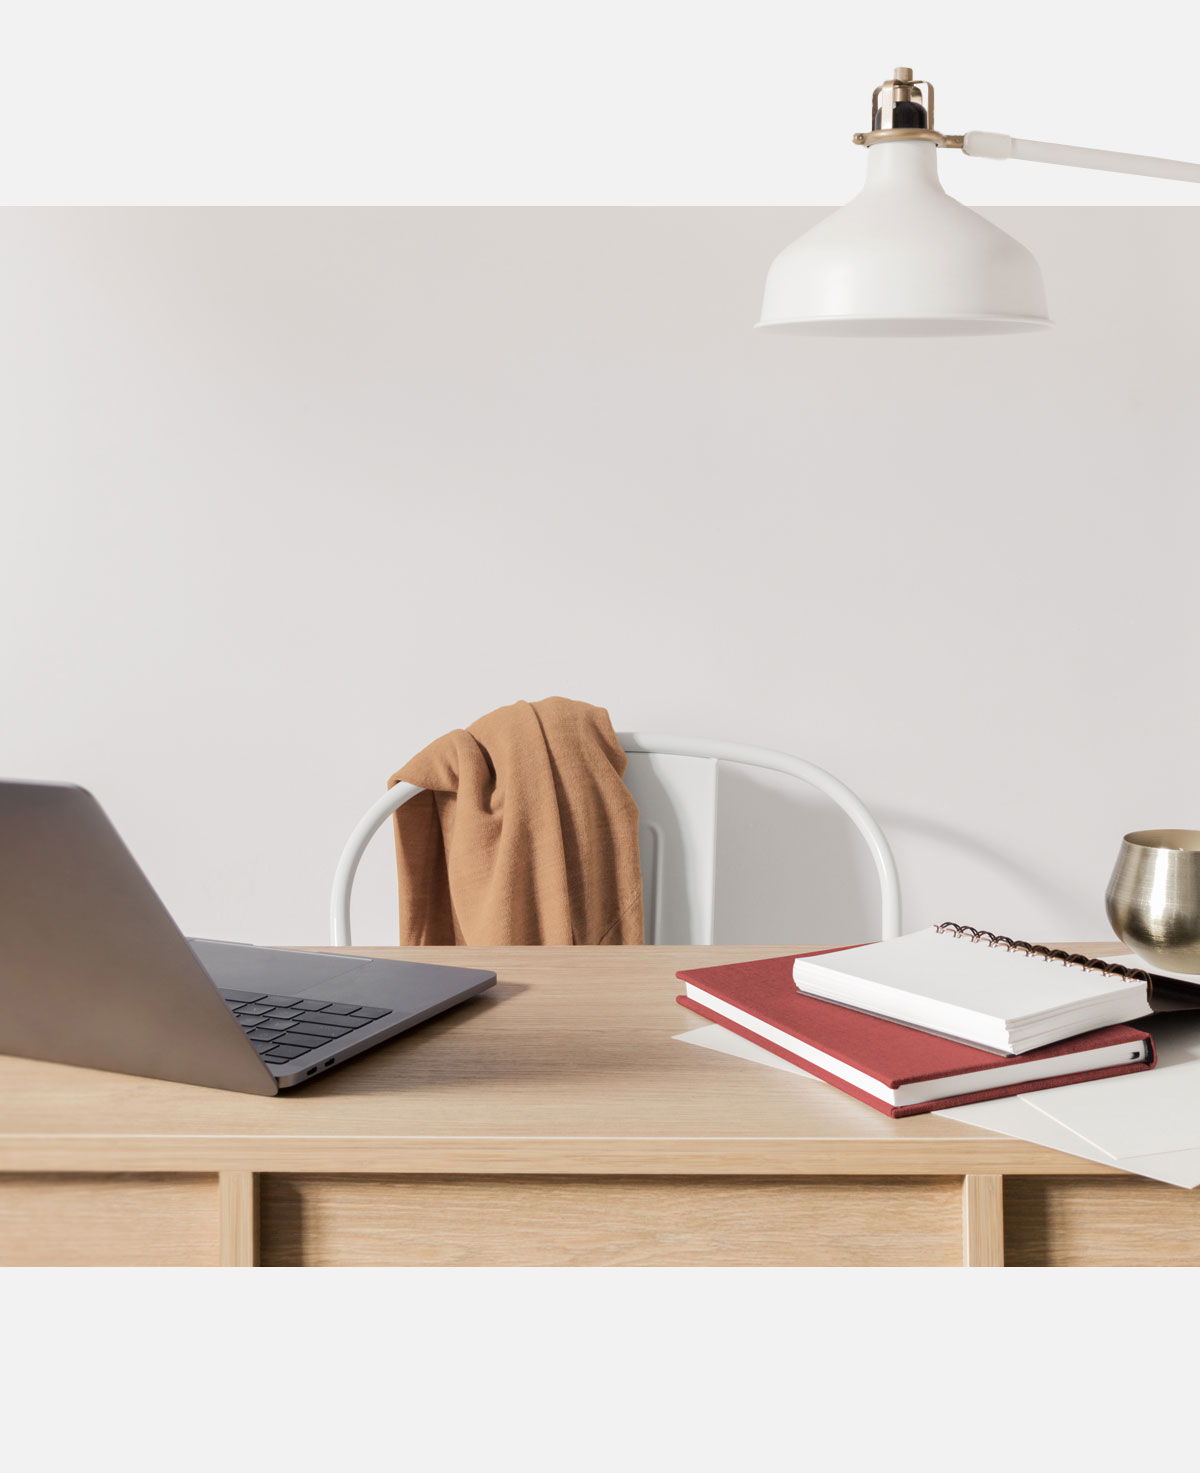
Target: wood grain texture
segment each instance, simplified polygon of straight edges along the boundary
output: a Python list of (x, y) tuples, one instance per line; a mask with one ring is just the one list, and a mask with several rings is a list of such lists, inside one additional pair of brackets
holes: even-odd
[(1200, 1193), (1124, 1174), (1122, 1178), (1088, 1179), (1025, 1178), (1005, 1181), (1005, 1255), (1009, 1266), (1096, 1267), (1200, 1265)]
[[(675, 1003), (675, 970), (800, 950), (784, 947), (447, 950), (446, 959), (494, 967), (502, 979), (495, 995), (473, 1002), (294, 1094), (265, 1099), (11, 1058), (0, 1059), (0, 1264), (239, 1264), (255, 1262), (255, 1173), (278, 1173), (259, 1182), (262, 1262), (315, 1264), (661, 1264), (788, 1265), (993, 1263), (1200, 1264), (1200, 1196), (930, 1116), (894, 1121), (822, 1084), (676, 1043), (673, 1036), (695, 1024)], [(434, 961), (438, 948), (406, 953)], [(1117, 944), (1070, 949), (1115, 952)]]
[[(726, 947), (474, 948), (358, 948), (364, 954), (492, 967), (501, 978), (497, 988), (313, 1083), (276, 1098), (263, 1098), (15, 1058), (0, 1057), (0, 1171), (203, 1171), (696, 1174), (984, 1175), (1010, 1172), (1101, 1175), (1109, 1169), (929, 1115), (894, 1121), (827, 1085), (673, 1041), (697, 1020), (675, 1003), (677, 970), (805, 950), (783, 945)], [(1075, 950), (1114, 951), (1117, 943)]]
[(298, 1266), (732, 1266), (947, 1265), (961, 1263), (960, 1183), (954, 1178), (893, 1177), (862, 1180), (822, 1177), (793, 1181), (770, 1179), (612, 1177), (604, 1178), (503, 1176), (339, 1177), (322, 1175), (266, 1178), (263, 1185), (263, 1263)]
[(1002, 1267), (1004, 1263), (1004, 1178), (999, 1175), (968, 1175), (963, 1180), (962, 1203), (963, 1265), (969, 1267)]
[(259, 1248), (259, 1179), (255, 1172), (228, 1170), (220, 1172), (218, 1184), (219, 1212), (219, 1262), (222, 1267), (249, 1267), (258, 1264)]
[(218, 1232), (217, 1185), (213, 1176), (173, 1175), (95, 1175), (81, 1176), (0, 1174), (0, 1266), (214, 1266), (217, 1261)]

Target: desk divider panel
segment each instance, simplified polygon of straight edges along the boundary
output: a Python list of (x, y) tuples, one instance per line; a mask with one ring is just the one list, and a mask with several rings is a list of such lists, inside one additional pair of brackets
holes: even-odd
[(217, 1266), (218, 1259), (217, 1175), (159, 1173), (83, 1174), (47, 1173), (0, 1173), (0, 1266)]
[(1004, 1178), (1005, 1262), (1010, 1266), (1164, 1266), (1200, 1266), (1200, 1190), (1192, 1191), (1130, 1175), (1094, 1177), (1010, 1176)]
[(384, 1176), (282, 1175), (264, 1177), (261, 1188), (262, 1263), (280, 1266), (683, 1266), (962, 1265), (962, 1178), (936, 1177), (778, 1177)]

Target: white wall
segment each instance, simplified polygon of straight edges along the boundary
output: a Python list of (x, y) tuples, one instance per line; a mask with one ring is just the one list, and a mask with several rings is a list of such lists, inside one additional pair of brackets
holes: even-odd
[[(330, 870), (349, 826), (405, 757), (436, 735), (506, 701), (558, 693), (607, 705), (617, 726), (700, 733), (789, 749), (834, 769), (874, 807), (897, 849), (910, 926), (948, 917), (1058, 940), (1103, 936), (1102, 892), (1121, 832), (1140, 825), (1197, 825), (1195, 418), (1200, 212), (1192, 208), (990, 210), (1042, 259), (1058, 328), (1029, 338), (879, 343), (779, 340), (750, 332), (767, 262), (822, 210), (9, 210), (0, 215), (3, 542), (1, 771), (82, 781), (98, 794), (188, 932), (297, 943), (324, 939)], [(836, 941), (870, 933), (871, 873), (843, 824), (775, 782), (738, 779), (724, 795), (726, 877), (719, 940)], [(387, 838), (380, 840), (356, 916), (359, 941), (394, 937)]]

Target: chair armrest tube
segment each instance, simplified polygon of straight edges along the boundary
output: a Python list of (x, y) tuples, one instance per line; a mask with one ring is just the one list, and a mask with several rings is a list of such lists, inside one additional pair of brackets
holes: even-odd
[(342, 852), (335, 871), (330, 906), (330, 933), (332, 946), (348, 946), (352, 944), (351, 934), (350, 905), (353, 882), (361, 859), (372, 837), (389, 817), (423, 789), (408, 783), (399, 783), (379, 798), (364, 814), (353, 830)]

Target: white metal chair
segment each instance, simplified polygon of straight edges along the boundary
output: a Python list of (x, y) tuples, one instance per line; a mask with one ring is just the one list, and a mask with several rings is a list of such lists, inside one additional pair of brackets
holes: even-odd
[[(715, 903), (717, 789), (718, 762), (729, 762), (779, 772), (806, 782), (833, 800), (852, 821), (870, 850), (881, 888), (881, 936), (887, 940), (900, 934), (900, 892), (896, 866), (886, 838), (868, 809), (848, 787), (824, 769), (797, 757), (764, 748), (661, 734), (617, 733), (620, 744), (629, 757), (625, 780), (638, 806), (646, 939), (651, 944), (712, 944)], [(331, 943), (336, 946), (351, 945), (350, 915), (352, 887), (360, 861), (373, 835), (399, 807), (423, 790), (402, 782), (381, 796), (362, 816), (346, 843), (336, 868), (331, 899)]]

